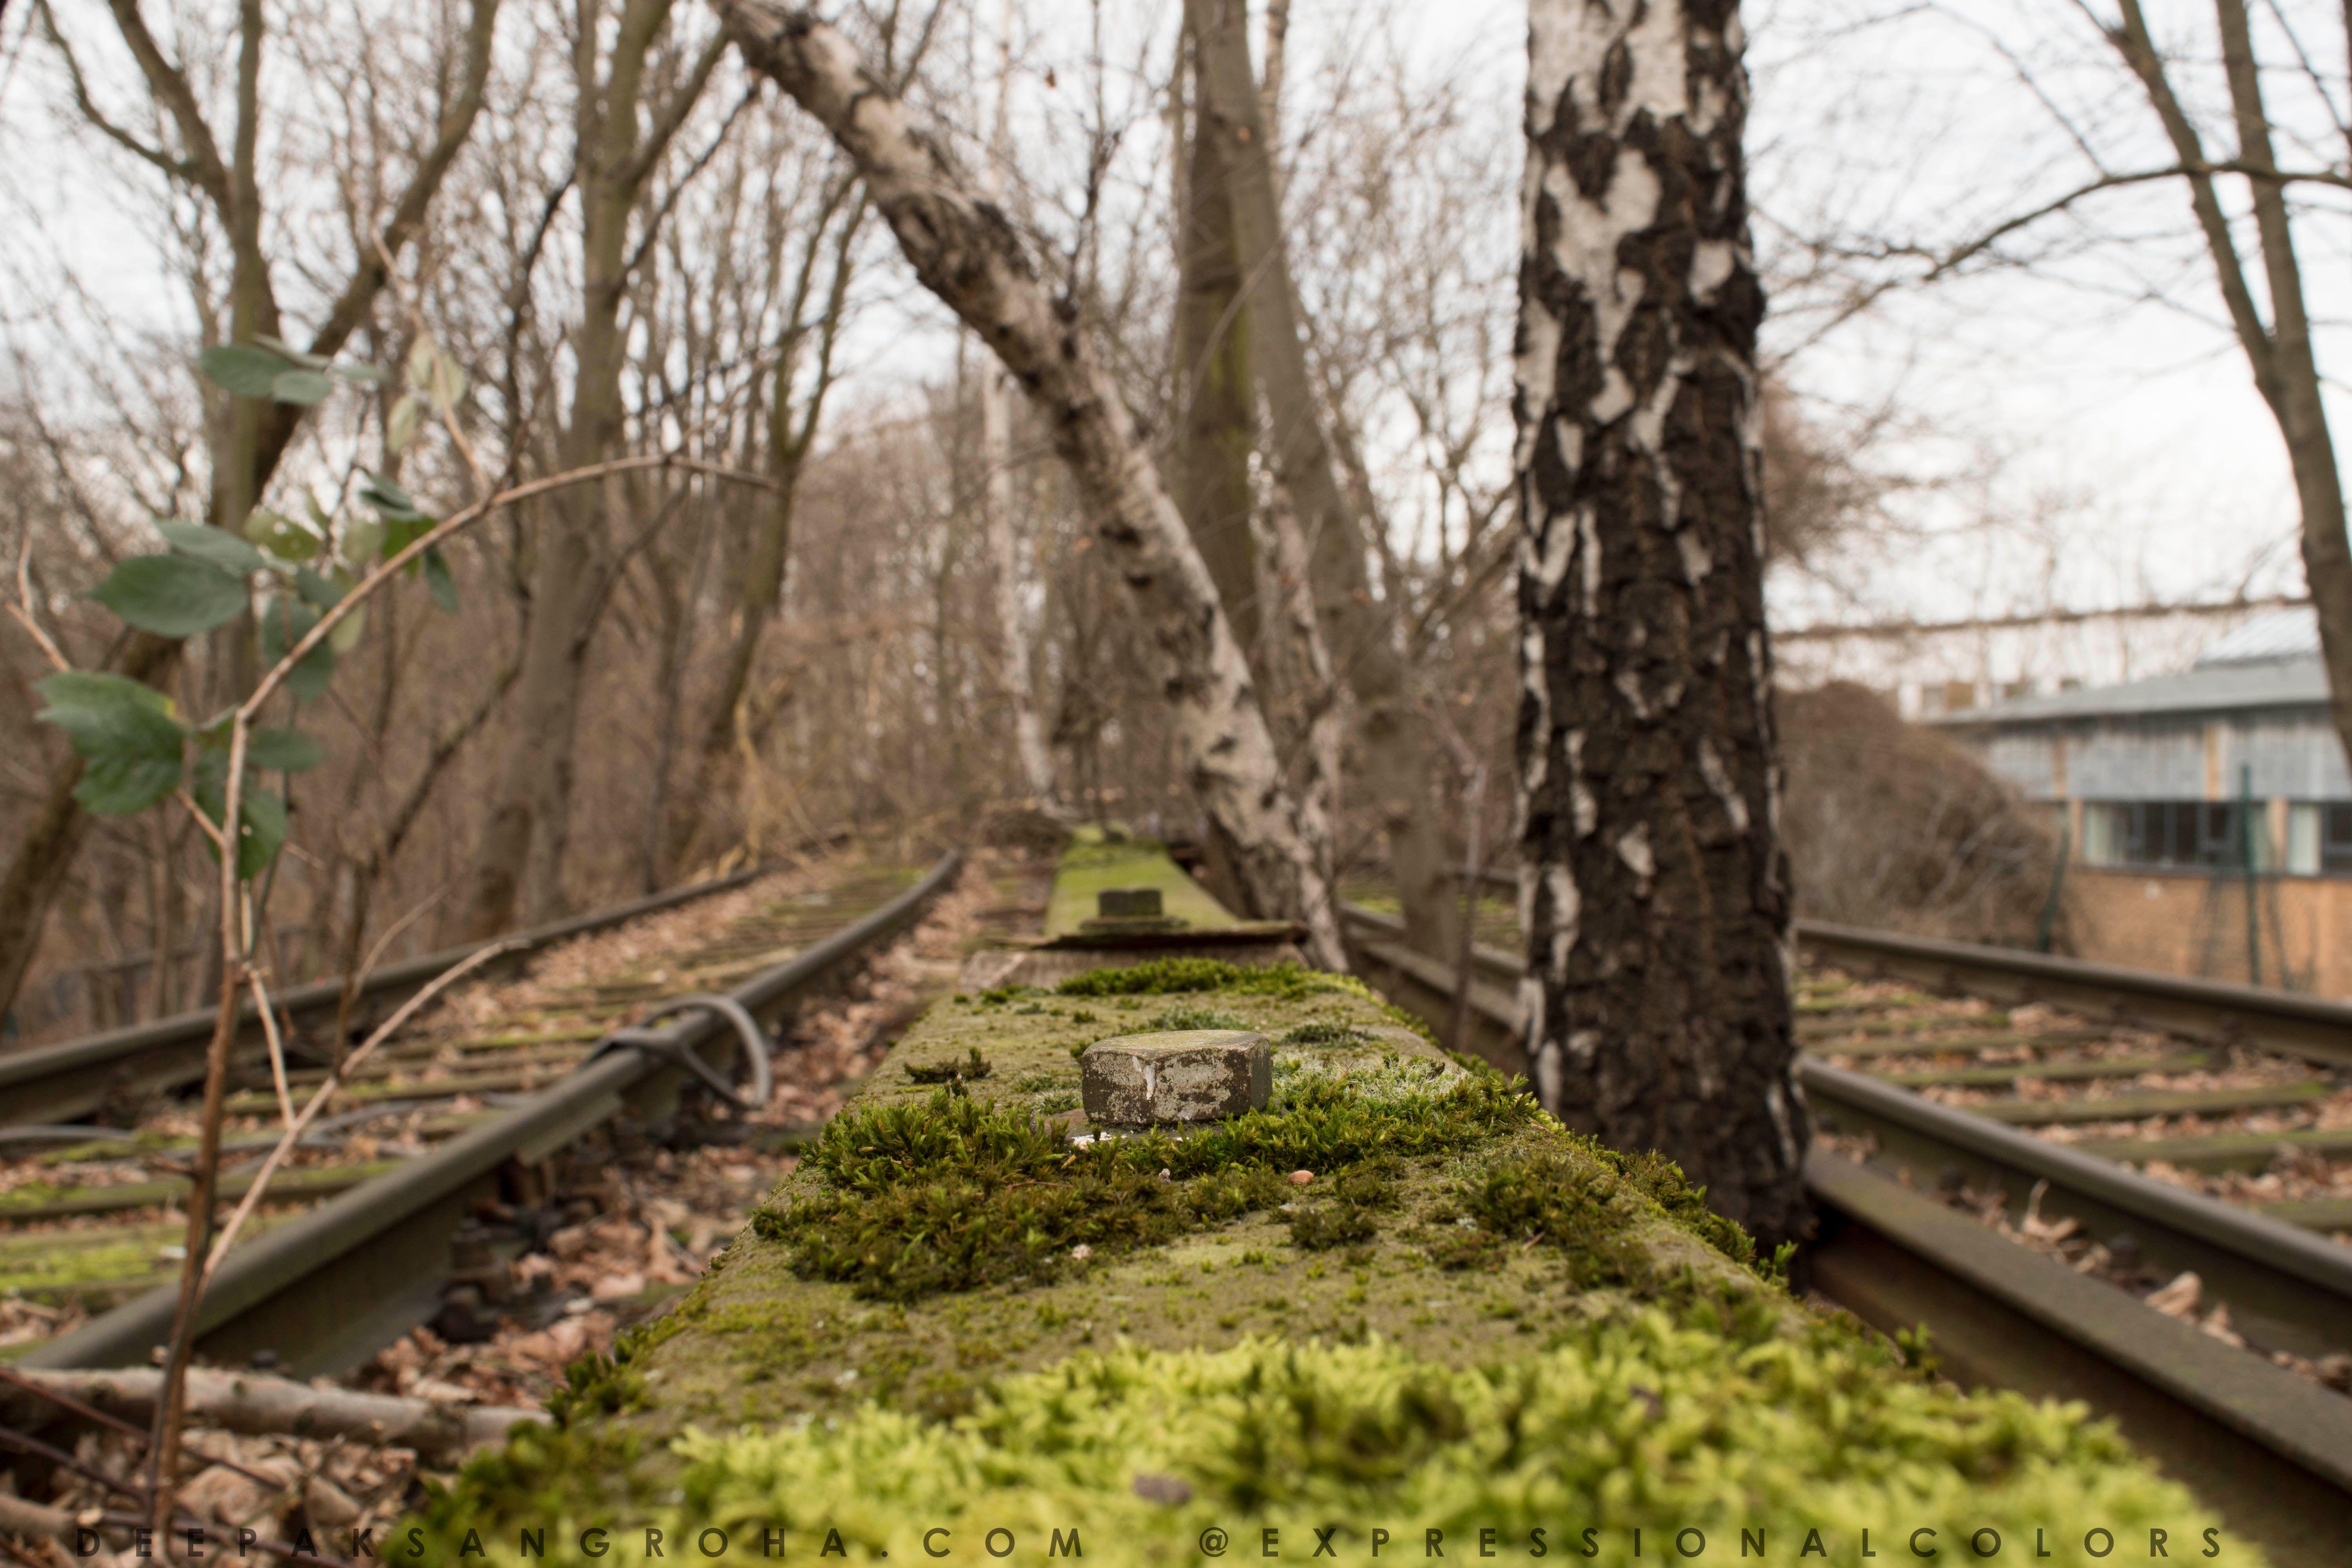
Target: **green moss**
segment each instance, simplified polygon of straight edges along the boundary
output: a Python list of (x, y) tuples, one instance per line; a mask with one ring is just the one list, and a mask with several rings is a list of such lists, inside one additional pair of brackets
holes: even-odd
[(1295, 1047), (1370, 1044), (1373, 1037), (1361, 1029), (1327, 1021), (1315, 1021), (1293, 1028), (1283, 1034), (1276, 1043), (1280, 1046)]
[(922, 1064), (909, 1063), (905, 1068), (906, 1076), (915, 1083), (928, 1085), (961, 1080), (971, 1081), (986, 1079), (992, 1072), (992, 1066), (982, 1054), (978, 1047), (972, 1047), (964, 1061), (949, 1060)]
[(1350, 985), (1346, 977), (1326, 974), (1295, 963), (1253, 966), (1201, 957), (1179, 956), (1153, 960), (1129, 967), (1096, 969), (1066, 979), (1055, 988), (1063, 995), (1095, 997), (1208, 992), (1214, 991), (1234, 995), (1270, 995), (1297, 999), (1322, 991), (1347, 991)]
[[(850, 1284), (860, 1297), (902, 1302), (988, 1285), (1048, 1283), (1099, 1254), (1130, 1251), (1278, 1205), (1289, 1193), (1286, 1173), (1300, 1168), (1333, 1175), (1339, 1204), (1351, 1211), (1391, 1202), (1398, 1158), (1447, 1152), (1526, 1127), (1538, 1114), (1530, 1101), (1493, 1080), (1458, 1082), (1447, 1093), (1385, 1102), (1350, 1094), (1341, 1081), (1315, 1080), (1281, 1110), (1257, 1112), (1180, 1138), (1162, 1132), (1074, 1147), (1034, 1114), (939, 1090), (925, 1103), (859, 1108), (835, 1120), (808, 1158), (824, 1180), (817, 1193), (754, 1214), (755, 1232), (789, 1248), (793, 1268), (806, 1277)], [(1369, 1239), (1372, 1230), (1361, 1217), (1308, 1219), (1307, 1245), (1338, 1246)]]
[(1154, 1031), (1218, 1030), (1242, 1030), (1247, 1027), (1246, 1021), (1233, 1013), (1214, 1009), (1181, 1005), (1166, 1009), (1153, 1017), (1149, 1027)]
[(1085, 921), (1097, 916), (1097, 894), (1109, 889), (1156, 888), (1160, 891), (1164, 914), (1182, 921), (1191, 930), (1225, 928), (1237, 924), (1235, 918), (1169, 857), (1163, 846), (1152, 840), (1109, 840), (1094, 830), (1082, 828), (1062, 858), (1049, 901), (1045, 928), (1047, 936), (1064, 936), (1079, 931)]
[[(1617, 1156), (1543, 1116), (1512, 1079), (1447, 1062), (1349, 981), (1189, 963), (1081, 977), (1130, 1030), (1167, 995), (1192, 997), (1276, 1041), (1275, 1090), (1266, 1110), (1222, 1125), (1073, 1147), (1038, 1109), (1073, 1081), (1065, 1054), (1104, 1033), (1034, 992), (940, 1006), (898, 1047), (898, 1062), (988, 1058), (992, 1077), (922, 1089), (887, 1069), (870, 1079), (691, 1299), (582, 1377), (562, 1406), (573, 1430), (640, 1438), (636, 1455), (531, 1437), (509, 1465), (467, 1483), (477, 1520), (588, 1519), (634, 1498), (636, 1520), (839, 1527), (854, 1560), (862, 1543), (909, 1561), (921, 1542), (890, 1533), (915, 1521), (955, 1529), (956, 1561), (980, 1561), (979, 1531), (1076, 1527), (1100, 1561), (1187, 1560), (1213, 1506), (1229, 1527), (1283, 1528), (1285, 1555), (1308, 1555), (1304, 1521), (1345, 1518), (1422, 1529), (1784, 1518), (1839, 1527), (1880, 1504), (1967, 1510), (1976, 1525), (2043, 1508), (2144, 1510), (2155, 1481), (2074, 1412), (1941, 1393), (1851, 1324), (1810, 1314), (1757, 1267), (1746, 1237), (1716, 1219), (1669, 1163)], [(1130, 1488), (1139, 1473), (1181, 1477), (1193, 1501), (1147, 1505)], [(800, 1534), (786, 1555), (814, 1556), (822, 1535)]]
[(1461, 1184), (1457, 1194), (1466, 1234), (1445, 1236), (1432, 1247), (1433, 1256), (1444, 1268), (1497, 1268), (1513, 1248), (1544, 1246), (1567, 1260), (1570, 1278), (1579, 1289), (1637, 1282), (1644, 1255), (1630, 1236), (1628, 1221), (1638, 1213), (1639, 1199), (1617, 1173), (1588, 1157), (1575, 1158), (1558, 1149), (1540, 1149), (1494, 1161)]
[[(1363, 1557), (1374, 1527), (1396, 1532), (1419, 1561), (1428, 1530), (1439, 1531), (1449, 1555), (1477, 1556), (1484, 1529), (1521, 1555), (1543, 1529), (1548, 1550), (1584, 1561), (1579, 1531), (1591, 1526), (1601, 1563), (1633, 1562), (1632, 1530), (1649, 1531), (1647, 1562), (1674, 1531), (1763, 1528), (1784, 1554), (1815, 1528), (1850, 1556), (1863, 1527), (1934, 1528), (1949, 1543), (1988, 1526), (2023, 1542), (2053, 1519), (2093, 1518), (2126, 1540), (2154, 1525), (2189, 1542), (2211, 1521), (2184, 1490), (2137, 1463), (2107, 1426), (2084, 1421), (2080, 1407), (2034, 1404), (2010, 1394), (1969, 1397), (1893, 1373), (1883, 1352), (1844, 1341), (1776, 1342), (1727, 1359), (1718, 1340), (1653, 1309), (1528, 1352), (1465, 1368), (1433, 1363), (1373, 1335), (1358, 1346), (1254, 1339), (1224, 1352), (1083, 1352), (1047, 1372), (1002, 1379), (946, 1422), (869, 1404), (842, 1422), (681, 1438), (679, 1490), (643, 1517), (675, 1527), (787, 1531), (785, 1551), (808, 1555), (835, 1530), (855, 1556), (920, 1561), (923, 1531), (945, 1527), (956, 1561), (977, 1561), (980, 1534), (1001, 1527), (1036, 1550), (1058, 1529), (1107, 1560), (1194, 1562), (1203, 1531), (1244, 1529), (1253, 1558), (1268, 1529), (1286, 1551), (1341, 1521), (1335, 1542)], [(520, 1513), (516, 1501), (544, 1471), (479, 1460), (431, 1514), (436, 1561), (453, 1561), (463, 1528)], [(569, 1524), (583, 1517), (577, 1500), (539, 1496), (542, 1518)], [(1138, 1495), (1145, 1475), (1181, 1482), (1175, 1503)], [(2083, 1568), (2070, 1531), (2053, 1540), (2055, 1568)], [(493, 1557), (513, 1561), (512, 1531), (483, 1531)], [(573, 1530), (549, 1530), (551, 1553), (573, 1559)], [(613, 1538), (617, 1557), (637, 1556), (635, 1532)], [(536, 1430), (517, 1446), (562, 1447)], [(572, 1462), (612, 1460), (583, 1447)]]

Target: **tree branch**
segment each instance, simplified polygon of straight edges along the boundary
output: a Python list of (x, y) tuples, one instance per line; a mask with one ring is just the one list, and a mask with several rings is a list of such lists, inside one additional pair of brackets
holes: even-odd
[(226, 216), (234, 203), (229, 173), (184, 72), (166, 58), (144, 21), (138, 0), (109, 0), (118, 26), (153, 92), (171, 115), (188, 148), (192, 180), (207, 193)]

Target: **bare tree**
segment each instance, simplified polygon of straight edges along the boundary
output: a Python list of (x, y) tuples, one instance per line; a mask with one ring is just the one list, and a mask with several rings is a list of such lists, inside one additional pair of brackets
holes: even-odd
[(1318, 837), (1284, 782), (1244, 660), (1205, 567), (1088, 336), (1075, 299), (1054, 300), (1039, 281), (1034, 262), (1001, 209), (977, 199), (941, 136), (862, 66), (847, 39), (804, 11), (782, 10), (758, 0), (726, 0), (721, 14), (747, 60), (809, 110), (853, 158), (921, 281), (974, 328), (1021, 384), (1082, 494), (1153, 633), (1188, 771), (1244, 889), (1250, 914), (1304, 921), (1317, 959), (1341, 967), (1345, 961), (1330, 900), (1328, 835)]
[[(982, 462), (984, 467), (983, 509), (1003, 658), (1003, 682), (1013, 715), (1016, 754), (1027, 792), (1050, 811), (1058, 805), (1055, 772), (1037, 708), (1027, 620), (1022, 603), (1022, 571), (1015, 529), (1012, 394), (1003, 367), (988, 360), (978, 368), (978, 390), (982, 418)], [(1000, 23), (992, 122), (983, 183), (986, 196), (1003, 205), (1003, 172), (1012, 161), (1009, 108), (1012, 73), (1012, 6), (1008, 1)]]
[(1762, 300), (1749, 255), (1742, 142), (1747, 94), (1736, 5), (1713, 0), (1669, 0), (1614, 13), (1574, 0), (1535, 0), (1530, 11), (1526, 198), (1517, 346), (1523, 683), (1520, 731), (1521, 905), (1530, 949), (1525, 1001), (1530, 1068), (1545, 1103), (1570, 1125), (1622, 1148), (1654, 1148), (1677, 1160), (1715, 1206), (1770, 1245), (1800, 1236), (1807, 1220), (1801, 1164), (1811, 1130), (1793, 1079), (1787, 860), (1778, 839), (1769, 659), (1763, 616), (1754, 355)]
[(1259, 85), (1251, 70), (1243, 0), (1188, 0), (1185, 16), (1201, 62), (1198, 141), (1216, 142), (1230, 206), (1240, 299), (1252, 313), (1249, 364), (1268, 411), (1271, 466), (1298, 509), (1313, 572), (1317, 615), (1331, 658), (1356, 702), (1363, 783), (1377, 805), (1411, 942), (1428, 952), (1448, 955), (1458, 943), (1456, 900), (1435, 816), (1432, 749), (1424, 744), (1408, 683), (1391, 600), (1373, 596), (1366, 554), (1378, 521), (1348, 497), (1323, 428), (1318, 388), (1309, 372), (1307, 337), (1292, 280)]
[[(641, 195), (709, 79), (724, 48), (716, 34), (683, 60), (670, 61), (660, 48), (673, 8), (672, 0), (623, 0), (606, 47), (604, 6), (595, 0), (581, 10), (574, 44), (574, 178), (583, 212), (582, 317), (575, 329), (572, 396), (557, 458), (564, 469), (590, 467), (620, 449), (626, 414), (622, 386), (628, 345), (622, 319), (630, 277), (646, 247), (630, 244)], [(514, 704), (504, 727), (506, 756), (471, 873), (463, 927), (471, 937), (495, 934), (521, 912), (529, 920), (552, 919), (566, 904), (562, 873), (569, 846), (578, 720), (587, 651), (605, 604), (598, 573), (610, 570), (612, 514), (627, 488), (617, 482), (561, 496), (542, 510), (530, 587), (530, 619)], [(667, 84), (656, 67), (677, 66)], [(650, 226), (665, 216), (657, 209), (644, 216)]]
[[(239, 4), (234, 118), (226, 151), (184, 66), (170, 58), (151, 29), (138, 0), (111, 0), (112, 19), (148, 92), (152, 118), (170, 128), (171, 142), (145, 140), (98, 101), (75, 49), (44, 4), (40, 19), (64, 66), (74, 101), (89, 125), (194, 196), (228, 237), (231, 260), (225, 338), (231, 346), (282, 336), (284, 326), (264, 237), (260, 142), (265, 111), (258, 86), (268, 32), (259, 0)], [(445, 176), (471, 133), (484, 102), (499, 0), (475, 0), (433, 132), (400, 193), (382, 213), (363, 214), (349, 268), (305, 351), (324, 361), (339, 354), (370, 317), (394, 258), (419, 232)], [(86, 772), (79, 753), (70, 753), (53, 774), (40, 809), (0, 878), (0, 1009), (13, 999), (37, 945), (43, 922), (89, 828), (78, 795)], [(264, 396), (227, 395), (219, 416), (207, 421), (210, 479), (205, 521), (240, 533), (301, 425), (309, 404)], [(111, 661), (116, 672), (152, 685), (165, 681), (180, 658), (179, 642), (136, 631)], [(251, 676), (247, 639), (235, 627), (225, 634), (232, 665)]]
[[(2103, 33), (2137, 78), (2175, 153), (2233, 331), (2287, 448), (2301, 515), (2301, 552), (2328, 671), (2333, 720), (2348, 755), (2352, 753), (2352, 542), (2347, 542), (2345, 489), (2328, 424), (2288, 199), (2288, 186), (2297, 176), (2284, 171), (2276, 153), (2245, 0), (2213, 0), (2222, 69), (2237, 145), (2234, 159), (2212, 158), (2173, 84), (2171, 68), (2153, 39), (2138, 0), (2120, 0), (2117, 20), (2098, 22)], [(2265, 322), (2248, 280), (2251, 268), (2215, 187), (2224, 165), (2246, 184), (2254, 219), (2255, 259), (2271, 308)], [(2344, 58), (2352, 62), (2352, 7), (2342, 13)], [(2352, 187), (2352, 163), (2332, 178)], [(2279, 19), (2300, 55), (2290, 20)], [(2352, 132), (2339, 123), (2347, 149), (2352, 149)]]

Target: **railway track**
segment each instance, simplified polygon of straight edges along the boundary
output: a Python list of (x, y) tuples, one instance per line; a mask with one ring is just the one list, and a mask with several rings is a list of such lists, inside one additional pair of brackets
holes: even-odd
[[(530, 974), (453, 988), (348, 1083), (215, 1278), (199, 1323), (198, 1354), (217, 1364), (263, 1364), (299, 1375), (344, 1374), (421, 1322), (464, 1337), (478, 1319), (560, 1315), (566, 1300), (516, 1299), (509, 1263), (563, 1225), (594, 1217), (617, 1142), (679, 1148), (790, 1134), (718, 1110), (739, 1080), (758, 1079), (781, 1021), (911, 924), (958, 873), (960, 855), (928, 868), (856, 862), (735, 879), (530, 934)], [(16, 1124), (0, 1131), (0, 1307), (16, 1321), (1, 1355), (30, 1366), (93, 1368), (143, 1363), (169, 1329), (183, 1223), (173, 1212), (194, 1134), (194, 1111), (169, 1092), (187, 1082), (184, 1026), (173, 1022), (0, 1060), (13, 1076), (0, 1104), (58, 1107), (90, 1098), (99, 1063), (109, 1064), (100, 1100), (120, 1105), (123, 1082), (139, 1083), (146, 1114), (136, 1128)], [(229, 1103), (222, 1195), (236, 1197), (278, 1134), (279, 1102), (268, 1062), (244, 1057)], [(289, 999), (297, 1023), (333, 1018), (332, 987)], [(426, 979), (419, 963), (379, 980), (373, 1002), (407, 993)], [(668, 1011), (658, 1028), (639, 1022), (681, 994), (723, 999), (723, 1005)], [(287, 1076), (298, 1098), (326, 1071), (296, 1059)], [(752, 1053), (736, 1017), (761, 1038)]]
[[(2299, 1157), (2328, 1160), (2336, 1081), (2292, 1076), (2322, 1051), (2281, 1058), (2240, 1020), (2258, 1000), (2231, 994), (2230, 1015), (2191, 1016), (2174, 995), (2159, 1026), (2143, 1021), (2111, 974), (2097, 1015), (2053, 1011), (1976, 952), (1930, 974), (1880, 976), (1860, 957), (1808, 976), (1801, 998), (1807, 1090), (1832, 1130), (1808, 1167), (1826, 1223), (1811, 1263), (1818, 1292), (1888, 1332), (1927, 1322), (1947, 1370), (1961, 1380), (2091, 1401), (2281, 1565), (2339, 1563), (2352, 1502), (2352, 1402), (2240, 1346), (2315, 1371), (2352, 1326), (2352, 1251), (2308, 1227), (2134, 1171), (2107, 1145), (2130, 1141), (2187, 1162), (2169, 1169), (2246, 1176), (2245, 1139), (2287, 1131)], [(691, 1051), (725, 1080), (736, 1072), (734, 1026), (706, 1011), (593, 1056), (615, 1022), (681, 990), (726, 992), (766, 1033), (790, 1006), (909, 923), (956, 872), (952, 856), (925, 874), (877, 869), (824, 888), (824, 916), (777, 904), (693, 943), (650, 946), (633, 960), (449, 1006), (376, 1079), (356, 1086), (339, 1143), (296, 1172), (321, 1196), (233, 1255), (208, 1299), (198, 1351), (215, 1363), (341, 1373), (407, 1326), (457, 1305), (529, 1312), (532, 1303), (481, 1298), (516, 1253), (541, 1251), (563, 1193), (547, 1161), (567, 1146), (603, 1159), (617, 1128), (689, 1143), (701, 1137)], [(1234, 929), (1174, 939), (1096, 931), (1009, 952), (985, 998), (1014, 1017), (1063, 1016), (1013, 994), (1090, 964), (1283, 940), (1285, 931)], [(49, 1171), (115, 1162), (115, 1177), (17, 1200), (45, 1218), (14, 1222), (0, 1193), (0, 1242), (12, 1224), (61, 1236), (133, 1218), (131, 1171), (114, 1137), (22, 1154)], [(152, 1290), (33, 1351), (33, 1366), (119, 1366), (142, 1362), (169, 1324), (168, 1295)], [(1402, 949), (1393, 921), (1351, 907), (1348, 919), (1367, 977), (1433, 1021), (1451, 1011), (1451, 971)], [(2125, 1126), (2115, 1118), (2194, 1072), (2228, 1079), (2192, 1114), (2296, 1121), (2200, 1134), (2212, 1147), (2183, 1152), (2180, 1106)], [(1474, 1046), (1507, 1066), (1517, 965), (1495, 949), (1478, 950), (1473, 975)], [(2208, 1300), (2168, 1315), (2134, 1298), (2194, 1271), (2214, 1283)], [(371, 1118), (395, 1119), (423, 1152), (387, 1162), (363, 1145)], [(2099, 1100), (2105, 1118), (2001, 1111), (2000, 1106)], [(264, 1078), (236, 1105), (257, 1119), (276, 1110)], [(151, 1126), (141, 1158), (169, 1162), (171, 1128)], [(2009, 988), (2000, 1003), (1928, 994), (1937, 989)]]
[[(2284, 1563), (2341, 1563), (2352, 1529), (2352, 1007), (2307, 998), (1885, 933), (1805, 925), (1799, 934), (1811, 963), (1799, 988), (1800, 1075), (1822, 1134), (1806, 1167), (1823, 1225), (1811, 1258), (1812, 1289), (1888, 1333), (1927, 1324), (1946, 1369), (1962, 1381), (2089, 1401)], [(1454, 968), (1404, 948), (1396, 918), (1354, 904), (1345, 910), (1360, 972), (1402, 1005), (1444, 1027), (1455, 992)], [(1480, 945), (1470, 975), (1473, 1049), (1516, 1071), (1518, 960)], [(2282, 1196), (2289, 1185), (2344, 1195)]]

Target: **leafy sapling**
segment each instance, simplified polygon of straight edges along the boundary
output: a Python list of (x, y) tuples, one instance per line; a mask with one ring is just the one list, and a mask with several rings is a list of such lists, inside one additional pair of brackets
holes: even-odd
[[(274, 672), (371, 569), (399, 555), (437, 521), (392, 479), (366, 472), (356, 507), (339, 516), (306, 493), (304, 521), (261, 508), (250, 512), (238, 531), (169, 520), (155, 524), (164, 550), (123, 560), (89, 595), (132, 628), (174, 641), (210, 633), (247, 613), (257, 592), (265, 597), (257, 628), (264, 667)], [(47, 705), (37, 717), (62, 729), (86, 764), (77, 800), (97, 816), (129, 816), (178, 795), (205, 820), (218, 854), (236, 710), (198, 725), (186, 721), (168, 694), (110, 673), (65, 669), (37, 686)], [(308, 405), (322, 402), (339, 384), (376, 388), (387, 379), (376, 367), (331, 362), (262, 337), (204, 351), (196, 364), (204, 378), (236, 396)], [(260, 787), (262, 774), (304, 772), (323, 760), (319, 743), (293, 728), (248, 730), (245, 774), (237, 791), (236, 875), (241, 881), (258, 876), (273, 862), (288, 834), (286, 801)], [(465, 377), (446, 352), (425, 336), (408, 358), (408, 389), (386, 421), (385, 451), (394, 453), (415, 437), (420, 400), (447, 417), (464, 390)], [(355, 607), (282, 676), (297, 707), (323, 696), (340, 658), (358, 645), (364, 621)], [(431, 547), (408, 564), (444, 612), (458, 607), (454, 578), (441, 551)]]

